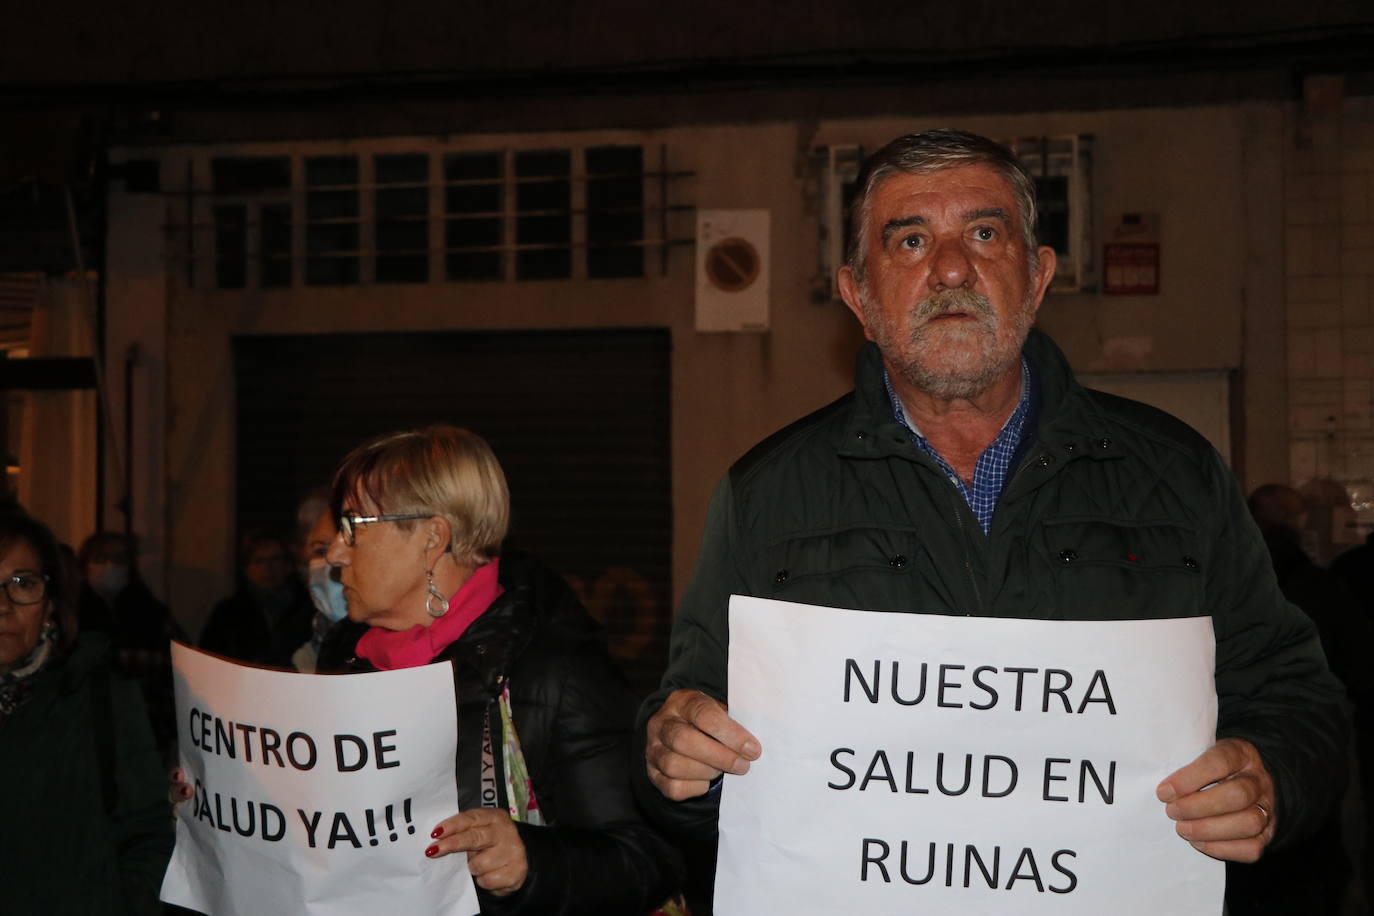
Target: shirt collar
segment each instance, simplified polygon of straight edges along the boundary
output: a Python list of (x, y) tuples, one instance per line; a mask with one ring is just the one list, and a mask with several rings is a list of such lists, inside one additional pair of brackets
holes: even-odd
[[(1012, 422), (1024, 417), (1029, 407), (1031, 392), (1031, 378), (1029, 366), (1024, 354), (1020, 358), (1021, 379), (1020, 390), (1017, 404), (999, 433), (999, 438)], [(924, 442), (926, 438), (914, 422), (907, 417), (900, 399), (896, 392), (886, 367), (882, 365), (883, 380), (895, 420)]]

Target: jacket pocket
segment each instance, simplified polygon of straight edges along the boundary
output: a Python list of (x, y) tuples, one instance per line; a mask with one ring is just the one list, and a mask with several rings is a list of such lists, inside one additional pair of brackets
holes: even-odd
[(858, 607), (875, 610), (903, 609), (912, 607), (913, 592), (918, 586), (917, 566), (923, 554), (920, 540), (915, 529), (885, 528), (863, 526), (793, 535), (777, 541), (764, 549), (764, 562), (769, 578), (762, 593), (783, 600), (839, 607)]
[(1055, 602), (1061, 617), (1087, 619), (1140, 619), (1197, 616), (1203, 614), (1203, 556), (1195, 529), (1172, 523), (1141, 523), (1102, 519), (1045, 522), (1042, 527), (1044, 560), (1054, 572)]

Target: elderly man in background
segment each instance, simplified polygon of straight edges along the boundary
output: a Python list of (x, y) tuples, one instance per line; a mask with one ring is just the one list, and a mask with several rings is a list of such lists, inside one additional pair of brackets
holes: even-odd
[[(1328, 674), (1311, 623), (1278, 592), (1262, 541), (1230, 472), (1207, 442), (1185, 424), (1149, 406), (1080, 388), (1058, 347), (1031, 326), (1055, 271), (1055, 252), (1035, 244), (1036, 208), (1033, 181), (1005, 147), (964, 131), (936, 130), (897, 139), (871, 157), (858, 180), (847, 263), (839, 272), (840, 293), (871, 341), (859, 354), (855, 392), (769, 437), (733, 466), (713, 497), (696, 571), (675, 620), (670, 664), (659, 689), (641, 709), (639, 736), (645, 743), (645, 766), (635, 768), (638, 795), (660, 823), (713, 854), (721, 773), (744, 774), (766, 748), (726, 711), (727, 609), (731, 593), (866, 610), (1049, 619), (1134, 619), (1210, 615), (1217, 637), (1218, 742), (1194, 761), (1160, 781), (1156, 795), (1182, 838), (1219, 860), (1254, 861), (1271, 845), (1304, 835), (1323, 819), (1341, 790), (1344, 753), (1339, 685)], [(693, 912), (709, 908), (709, 881), (697, 889)]]

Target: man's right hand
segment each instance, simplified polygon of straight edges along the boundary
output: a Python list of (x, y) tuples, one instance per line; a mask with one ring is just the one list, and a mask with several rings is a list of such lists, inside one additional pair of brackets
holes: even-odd
[(740, 776), (748, 771), (750, 762), (759, 758), (761, 750), (758, 740), (730, 717), (722, 704), (700, 691), (680, 689), (670, 694), (660, 708), (647, 722), (646, 768), (651, 781), (666, 798), (678, 801), (706, 794), (713, 780), (725, 772)]

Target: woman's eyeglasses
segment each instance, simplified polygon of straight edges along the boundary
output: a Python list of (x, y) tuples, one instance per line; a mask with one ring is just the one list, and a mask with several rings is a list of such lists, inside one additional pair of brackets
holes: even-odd
[(345, 544), (350, 547), (355, 546), (356, 538), (356, 529), (361, 526), (379, 522), (391, 522), (423, 519), (432, 517), (432, 514), (387, 514), (372, 516), (363, 516), (344, 513), (338, 518), (338, 526), (340, 534)]
[(49, 577), (45, 574), (21, 573), (11, 576), (3, 581), (3, 586), (6, 596), (12, 605), (32, 605), (41, 602), (45, 597), (47, 584)]

